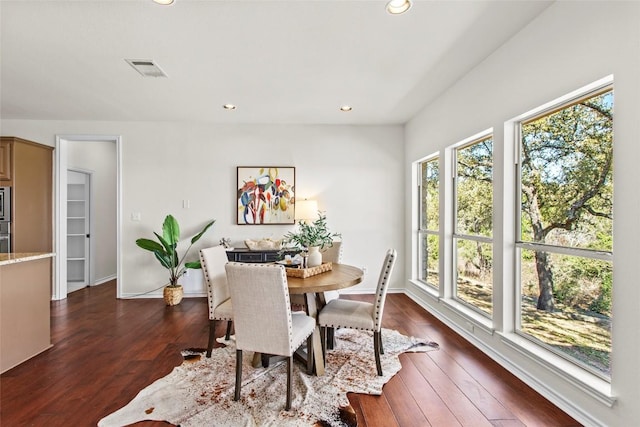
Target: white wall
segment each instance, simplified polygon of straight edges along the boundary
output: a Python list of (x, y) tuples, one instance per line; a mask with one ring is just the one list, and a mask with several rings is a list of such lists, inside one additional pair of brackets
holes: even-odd
[(76, 168), (88, 172), (92, 172), (92, 221), (93, 225), (92, 234), (92, 255), (94, 262), (92, 266), (90, 285), (99, 284), (112, 279), (116, 277), (116, 238), (117, 234), (116, 225), (117, 206), (116, 201), (117, 178), (116, 173), (116, 150), (115, 143), (103, 141), (69, 141), (67, 145), (68, 155), (68, 168)]
[[(151, 254), (136, 247), (135, 240), (139, 237), (152, 237), (152, 231), (160, 231), (164, 216), (170, 212), (179, 220), (185, 242), (210, 219), (216, 219), (215, 225), (197, 244), (197, 248), (218, 244), (220, 237), (230, 237), (234, 243), (248, 238), (281, 237), (294, 226), (236, 226), (236, 166), (274, 165), (296, 167), (297, 196), (318, 199), (319, 208), (327, 212), (329, 229), (343, 234), (345, 263), (368, 268), (363, 283), (348, 290), (352, 292), (374, 291), (385, 250), (394, 246), (403, 257), (404, 238), (403, 175), (403, 130), (401, 126), (370, 126), (218, 125), (178, 123), (40, 121), (2, 120), (2, 134), (15, 135), (54, 146), (56, 134), (121, 135), (123, 207), (121, 287), (124, 298), (151, 291), (166, 283), (167, 275)], [(200, 272), (185, 278), (185, 294), (204, 295)], [(404, 288), (404, 275), (398, 269), (389, 287), (398, 290)], [(142, 221), (132, 221), (131, 213), (140, 213)], [(190, 200), (190, 209), (183, 209), (183, 200)], [(193, 251), (190, 258), (197, 259), (197, 252)], [(146, 296), (159, 296), (159, 290)]]
[[(407, 291), (430, 310), (556, 403), (587, 425), (636, 426), (640, 417), (638, 386), (640, 382), (640, 329), (637, 322), (640, 309), (640, 288), (637, 282), (638, 244), (640, 237), (638, 224), (640, 176), (638, 172), (640, 149), (640, 2), (607, 2), (557, 2), (415, 117), (406, 126), (405, 205), (412, 206), (410, 163), (446, 147), (487, 128), (494, 127), (496, 233), (497, 241), (511, 230), (500, 229), (504, 212), (511, 210), (502, 200), (502, 189), (509, 186), (509, 176), (502, 175), (500, 165), (510, 161), (503, 146), (505, 121), (610, 74), (614, 74), (615, 106), (614, 178), (615, 186), (614, 264), (612, 394), (617, 400), (611, 408), (573, 384), (504, 344), (499, 333), (487, 334), (477, 328), (475, 333), (469, 333), (462, 318), (413, 283), (408, 281)], [(495, 307), (498, 331), (502, 317), (501, 295), (515, 285), (512, 277), (506, 274), (494, 288), (498, 297)], [(411, 210), (405, 213), (407, 235), (412, 232)], [(496, 256), (496, 271), (500, 274), (504, 267)], [(411, 253), (411, 242), (407, 239), (404, 253)], [(410, 260), (406, 259), (406, 271), (410, 272)]]

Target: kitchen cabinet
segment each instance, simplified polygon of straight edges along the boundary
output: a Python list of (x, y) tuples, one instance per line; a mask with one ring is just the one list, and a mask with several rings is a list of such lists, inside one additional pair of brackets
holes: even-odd
[(50, 320), (51, 278), (51, 267), (53, 254), (42, 254), (30, 253), (26, 254), (0, 254), (0, 372), (4, 372), (51, 347)]
[(0, 169), (7, 168), (8, 162), (8, 179), (2, 180), (1, 176), (7, 176), (7, 174), (0, 174), (0, 185), (12, 187), (11, 198), (11, 205), (12, 217), (11, 228), (12, 252), (51, 252), (53, 239), (52, 207), (53, 203), (53, 147), (48, 146), (16, 137), (0, 137)]
[(10, 186), (10, 182), (12, 177), (11, 168), (12, 165), (11, 152), (12, 145), (9, 141), (5, 141), (3, 137), (3, 139), (0, 143), (0, 181), (2, 181), (0, 185), (5, 186)]

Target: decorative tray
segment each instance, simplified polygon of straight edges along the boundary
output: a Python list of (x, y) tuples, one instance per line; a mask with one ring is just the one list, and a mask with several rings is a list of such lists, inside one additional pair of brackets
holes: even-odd
[(292, 268), (299, 268), (299, 267), (302, 262), (302, 260), (279, 260), (275, 262), (278, 264), (284, 265), (285, 267)]
[(286, 273), (288, 277), (305, 278), (309, 277), (326, 272), (333, 270), (332, 269), (332, 262), (326, 262), (318, 266), (307, 268), (286, 268)]

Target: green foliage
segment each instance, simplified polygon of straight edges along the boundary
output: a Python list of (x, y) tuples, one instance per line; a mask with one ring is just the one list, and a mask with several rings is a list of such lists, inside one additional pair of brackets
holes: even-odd
[(439, 224), (439, 171), (438, 158), (421, 163), (421, 175), (422, 179), (421, 188), (421, 229), (438, 230)]
[(607, 316), (611, 316), (611, 304), (612, 272), (611, 263), (607, 262), (578, 257), (563, 257), (561, 264), (556, 262), (557, 268), (555, 269), (556, 295), (558, 300), (572, 307), (585, 311), (592, 311)]
[(612, 287), (612, 283), (611, 276), (612, 275), (608, 274), (606, 279), (602, 282), (599, 293), (595, 300), (593, 300), (589, 306), (589, 310), (598, 313), (611, 317)]
[(456, 200), (457, 204), (456, 219), (457, 217), (456, 232), (461, 234), (492, 236), (493, 195), (493, 183), (492, 176), (493, 166), (492, 162), (493, 152), (493, 140), (489, 137), (457, 150)]
[(427, 235), (427, 241), (428, 257), (429, 261), (428, 264), (430, 268), (433, 268), (437, 269), (438, 265), (439, 255), (439, 237), (436, 235)]
[(312, 224), (305, 221), (299, 223), (299, 232), (288, 232), (284, 237), (284, 243), (294, 243), (302, 248), (306, 248), (315, 246), (319, 246), (321, 249), (332, 246), (334, 238), (341, 238), (341, 234), (330, 232), (326, 223), (326, 215), (319, 211), (318, 213), (318, 217)]
[(155, 232), (153, 233), (159, 242), (150, 239), (140, 238), (136, 240), (136, 244), (141, 248), (154, 253), (156, 258), (164, 268), (169, 269), (169, 286), (177, 286), (178, 279), (184, 274), (187, 268), (192, 269), (197, 269), (201, 268), (200, 261), (184, 262), (187, 255), (193, 244), (197, 242), (214, 223), (215, 219), (206, 224), (202, 230), (191, 238), (190, 244), (182, 257), (178, 256), (177, 248), (180, 238), (180, 229), (177, 220), (171, 215), (167, 215), (163, 223), (162, 232), (162, 236)]
[[(520, 163), (522, 216), (521, 220), (522, 240), (564, 247), (611, 251), (613, 246), (612, 237), (613, 199), (613, 91), (607, 90), (588, 98), (581, 99), (563, 108), (522, 124), (521, 158)], [(610, 301), (605, 286), (606, 281), (592, 277), (596, 273), (590, 273), (564, 258), (562, 263), (556, 262), (553, 266), (542, 251), (537, 251), (536, 256), (539, 290), (538, 308), (552, 312), (554, 298), (563, 303), (581, 306), (584, 300), (583, 295), (592, 293), (591, 289), (585, 291), (585, 286), (597, 283), (601, 295), (598, 299), (598, 310), (606, 311)], [(598, 264), (593, 260), (584, 260), (589, 265)]]
[[(611, 235), (613, 198), (613, 124), (612, 115), (613, 93), (609, 91), (562, 109), (554, 113), (529, 122), (522, 126), (522, 147), (521, 171), (522, 189), (522, 212), (528, 216), (528, 221), (523, 221), (523, 240), (585, 248), (592, 247), (598, 231)], [(597, 249), (611, 251), (611, 242), (600, 241), (606, 245)]]
[(422, 247), (421, 251), (423, 259), (422, 258), (421, 266), (422, 270), (420, 275), (420, 279), (426, 281), (430, 284), (436, 287), (439, 285), (439, 236), (434, 234), (423, 234), (421, 243)]

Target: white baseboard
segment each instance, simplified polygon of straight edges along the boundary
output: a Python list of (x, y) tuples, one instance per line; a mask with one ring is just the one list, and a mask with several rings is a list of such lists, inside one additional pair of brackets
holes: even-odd
[(115, 274), (113, 275), (98, 279), (94, 283), (89, 286), (97, 286), (113, 280), (117, 279), (117, 275)]

